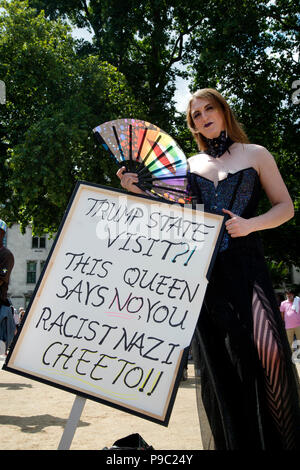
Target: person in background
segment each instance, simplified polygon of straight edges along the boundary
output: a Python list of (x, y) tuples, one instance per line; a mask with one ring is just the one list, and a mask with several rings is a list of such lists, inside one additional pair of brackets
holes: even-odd
[(20, 320), (19, 312), (15, 309), (17, 308), (12, 307), (13, 309), (13, 315), (16, 327), (18, 328), (18, 327)]
[(11, 273), (14, 265), (14, 257), (11, 251), (3, 245), (3, 241), (7, 228), (6, 223), (0, 219), (0, 341), (5, 344), (6, 351), (7, 351), (12, 341), (15, 334), (16, 328), (11, 304), (7, 296), (8, 287)]
[(18, 329), (20, 329), (22, 325), (22, 321), (25, 314), (25, 309), (22, 307), (20, 307), (19, 310), (19, 320)]
[(19, 312), (20, 324), (23, 318), (25, 313), (25, 309), (22, 307), (19, 308)]
[(280, 310), (283, 315), (283, 318), (288, 339), (291, 349), (293, 344), (294, 340), (295, 339), (300, 341), (300, 300), (298, 296), (296, 296), (292, 290), (286, 290), (285, 294), (287, 299), (283, 301), (280, 306)]
[(279, 309), (280, 307), (280, 306), (285, 297), (284, 298), (284, 294), (280, 292), (276, 293), (276, 298)]

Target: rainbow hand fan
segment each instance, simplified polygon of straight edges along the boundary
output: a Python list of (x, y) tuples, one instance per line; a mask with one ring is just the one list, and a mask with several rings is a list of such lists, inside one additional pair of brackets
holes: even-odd
[(93, 131), (97, 140), (110, 154), (120, 167), (125, 166), (127, 171), (138, 174), (138, 187), (157, 196), (162, 197), (171, 201), (182, 203), (187, 203), (191, 201), (187, 191), (187, 161), (184, 153), (175, 141), (165, 132), (153, 124), (140, 120), (128, 118), (110, 121), (102, 124), (94, 128)]

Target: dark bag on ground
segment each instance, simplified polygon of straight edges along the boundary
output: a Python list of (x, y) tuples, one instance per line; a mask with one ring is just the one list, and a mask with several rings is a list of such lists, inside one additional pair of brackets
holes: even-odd
[(138, 433), (134, 433), (118, 440), (114, 442), (113, 446), (109, 448), (106, 447), (102, 450), (154, 450), (153, 447), (148, 445), (145, 441)]

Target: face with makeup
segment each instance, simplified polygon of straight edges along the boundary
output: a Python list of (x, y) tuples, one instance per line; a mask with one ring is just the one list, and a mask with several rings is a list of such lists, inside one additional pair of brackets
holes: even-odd
[(208, 99), (202, 98), (196, 98), (192, 101), (190, 110), (192, 119), (194, 123), (195, 129), (199, 132), (205, 137), (210, 139), (215, 138), (219, 136), (222, 130), (225, 130), (225, 122), (224, 117), (222, 112), (213, 102)]

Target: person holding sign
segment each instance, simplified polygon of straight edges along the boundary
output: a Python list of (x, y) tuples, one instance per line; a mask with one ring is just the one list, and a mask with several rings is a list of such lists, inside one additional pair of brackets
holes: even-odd
[[(234, 450), (244, 449), (259, 450), (296, 449), (300, 444), (300, 416), (296, 376), (286, 335), (264, 258), (258, 231), (279, 226), (294, 216), (293, 204), (273, 157), (264, 147), (249, 143), (246, 135), (225, 99), (216, 90), (208, 88), (197, 91), (190, 99), (187, 111), (187, 120), (189, 128), (197, 142), (200, 153), (190, 158), (188, 178), (190, 194), (195, 197), (198, 204), (203, 204), (205, 211), (224, 215), (226, 219), (224, 233), (208, 285), (193, 341), (193, 356), (197, 378), (197, 400), (203, 449)], [(136, 186), (138, 176), (121, 168), (117, 173), (123, 188), (138, 194), (144, 193)], [(271, 203), (271, 209), (257, 217), (256, 211), (262, 187)]]

